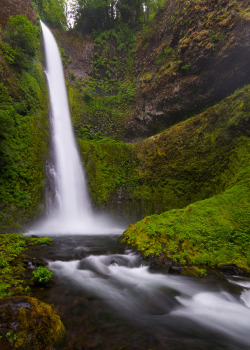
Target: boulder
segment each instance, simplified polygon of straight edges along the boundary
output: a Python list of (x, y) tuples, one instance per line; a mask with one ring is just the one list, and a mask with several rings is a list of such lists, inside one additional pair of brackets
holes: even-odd
[(12, 297), (0, 300), (0, 349), (11, 349), (30, 350), (34, 349), (39, 350), (53, 350), (55, 346), (59, 344), (63, 341), (66, 332), (64, 326), (61, 321), (59, 316), (54, 312), (51, 306), (34, 298), (28, 297)]

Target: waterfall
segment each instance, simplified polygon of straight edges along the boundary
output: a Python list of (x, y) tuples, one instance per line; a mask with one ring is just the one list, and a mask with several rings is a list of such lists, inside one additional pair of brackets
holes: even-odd
[(45, 220), (36, 227), (36, 231), (43, 233), (111, 233), (114, 229), (110, 223), (102, 217), (94, 215), (91, 206), (84, 173), (77, 147), (72, 126), (67, 93), (65, 85), (63, 68), (58, 47), (54, 37), (50, 30), (45, 24), (41, 22), (43, 37), (46, 62), (46, 73), (50, 98), (50, 113), (53, 159), (54, 159), (53, 170), (56, 196), (53, 202), (53, 207)]

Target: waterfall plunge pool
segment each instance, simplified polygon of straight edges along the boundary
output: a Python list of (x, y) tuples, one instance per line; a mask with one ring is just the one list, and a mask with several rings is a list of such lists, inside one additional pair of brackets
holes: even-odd
[(237, 278), (226, 279), (217, 276), (201, 279), (165, 274), (159, 271), (152, 271), (139, 256), (123, 247), (119, 242), (117, 236), (110, 235), (94, 236), (65, 235), (53, 237), (53, 245), (45, 249), (37, 247), (36, 256), (45, 258), (49, 263), (49, 267), (54, 273), (54, 280), (51, 286), (45, 289), (34, 289), (33, 293), (35, 297), (52, 305), (61, 318), (67, 330), (66, 342), (57, 350), (84, 349), (102, 349), (106, 350), (119, 349), (183, 350), (242, 349), (246, 350), (250, 348), (250, 280)]

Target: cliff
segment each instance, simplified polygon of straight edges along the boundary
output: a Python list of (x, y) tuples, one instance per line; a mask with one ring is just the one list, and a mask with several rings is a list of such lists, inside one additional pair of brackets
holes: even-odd
[(21, 14), (26, 16), (28, 20), (32, 22), (34, 24), (36, 23), (37, 15), (35, 11), (31, 0), (1, 0), (0, 22), (1, 27), (4, 31), (6, 29), (8, 21), (10, 16), (14, 17)]
[[(5, 27), (7, 22), (6, 31), (1, 31), (0, 42), (0, 106), (0, 179), (0, 232), (6, 232), (23, 229), (24, 225), (34, 219), (44, 210), (45, 168), (45, 163), (48, 156), (49, 139), (48, 120), (48, 100), (46, 84), (41, 63), (41, 55), (40, 32), (22, 13), (27, 14), (29, 18), (35, 21), (36, 15), (30, 1), (7, 1), (3, 1), (2, 5), (6, 11), (1, 18), (1, 25)], [(19, 13), (15, 18), (7, 16)]]
[(156, 133), (172, 125), (197, 113), (219, 101), (232, 93), (238, 88), (250, 82), (250, 68), (249, 64), (250, 44), (250, 24), (249, 1), (236, 1), (224, 0), (203, 1), (167, 0), (164, 7), (144, 34), (140, 35), (137, 41), (136, 52), (136, 111), (130, 118), (127, 125), (128, 130), (126, 136), (130, 140), (137, 137), (145, 137)]

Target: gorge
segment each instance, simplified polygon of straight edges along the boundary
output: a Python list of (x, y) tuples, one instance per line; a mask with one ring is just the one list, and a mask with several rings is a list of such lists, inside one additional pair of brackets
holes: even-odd
[[(4, 0), (5, 12), (14, 11), (8, 23), (0, 18), (3, 29), (0, 44), (0, 122), (0, 250), (1, 285), (0, 319), (6, 298), (26, 297), (28, 292), (45, 303), (51, 304), (66, 326), (67, 334), (64, 343), (51, 345), (59, 349), (184, 349), (248, 349), (250, 344), (249, 333), (250, 268), (249, 203), (249, 120), (250, 112), (249, 33), (250, 33), (248, 1), (155, 1), (143, 4), (149, 9), (147, 18), (141, 7), (123, 7), (125, 0), (100, 8), (92, 1), (79, 7), (75, 28), (65, 31), (66, 21), (61, 0), (52, 0), (50, 8), (38, 0), (9, 8)], [(22, 343), (20, 333), (3, 327), (0, 321), (0, 343), (14, 348)], [(54, 273), (53, 281), (42, 287), (36, 284), (31, 274), (46, 266)], [(42, 53), (40, 24), (35, 25), (35, 12), (41, 16), (46, 65)], [(52, 246), (48, 238), (25, 237), (13, 231), (52, 237)], [(43, 350), (45, 337), (37, 348)], [(44, 78), (41, 62), (46, 66)], [(65, 332), (61, 328), (59, 341)], [(47, 25), (52, 28), (55, 40)], [(42, 245), (33, 247), (35, 241)]]

